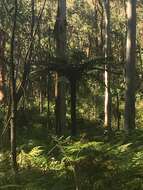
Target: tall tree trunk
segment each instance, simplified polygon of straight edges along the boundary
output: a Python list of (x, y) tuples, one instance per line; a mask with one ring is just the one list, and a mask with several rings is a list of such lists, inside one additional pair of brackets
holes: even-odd
[(15, 40), (17, 20), (17, 15), (18, 5), (17, 0), (15, 0), (15, 6), (14, 4), (15, 11), (13, 19), (13, 24), (11, 40), (11, 47), (10, 64), (10, 83), (11, 101), (11, 112), (10, 129), (11, 129), (10, 131), (11, 149), (11, 155), (12, 167), (15, 172), (17, 169), (16, 152), (16, 115), (17, 111), (16, 96), (16, 84), (15, 71), (14, 54), (15, 44)]
[[(110, 131), (111, 127), (111, 100), (110, 83), (110, 66), (109, 61), (106, 65), (105, 63), (105, 75), (104, 73), (105, 81), (105, 95), (104, 110), (105, 116), (104, 120), (104, 124), (105, 128), (109, 129)], [(104, 49), (105, 53), (105, 58), (109, 57), (111, 52), (110, 35), (110, 0), (103, 0), (104, 11), (105, 19), (105, 45)]]
[(0, 101), (3, 101), (5, 94), (4, 95), (5, 81), (5, 71), (4, 58), (5, 44), (5, 32), (2, 30), (0, 30)]
[[(4, 108), (6, 108), (6, 102), (7, 100), (5, 90), (5, 85), (6, 71), (5, 60), (4, 62), (5, 58), (5, 51), (6, 37), (5, 37), (6, 35), (5, 30), (4, 32), (1, 28), (0, 31), (0, 103), (2, 103), (3, 104), (4, 102)], [(5, 146), (9, 145), (9, 135), (7, 132), (4, 134), (2, 134), (1, 139), (1, 148), (5, 147)]]
[[(61, 61), (65, 62), (66, 58), (66, 0), (58, 0), (58, 6), (56, 22), (55, 27), (56, 48), (56, 54), (59, 61), (60, 63)], [(57, 73), (57, 77), (56, 82), (57, 83), (55, 87), (57, 88), (56, 101), (56, 128), (58, 133), (61, 133), (63, 127), (64, 128), (66, 124), (66, 110), (65, 91), (65, 83), (64, 76), (61, 75)]]
[(124, 125), (126, 130), (129, 131), (135, 128), (135, 83), (136, 77), (135, 79), (136, 71), (136, 0), (128, 0), (127, 3), (127, 20), (128, 18), (127, 27), (127, 34), (126, 53), (126, 71), (125, 75), (126, 81), (126, 85), (125, 102), (125, 118)]

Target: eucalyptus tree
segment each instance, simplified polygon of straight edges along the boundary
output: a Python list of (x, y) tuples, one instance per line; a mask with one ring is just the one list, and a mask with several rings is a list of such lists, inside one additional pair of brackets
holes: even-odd
[[(66, 0), (58, 0), (58, 5), (56, 21), (55, 26), (55, 30), (56, 48), (56, 55), (59, 62), (62, 62), (66, 63)], [(66, 111), (65, 92), (65, 80), (64, 76), (63, 76), (58, 73), (57, 72), (56, 76), (55, 97), (56, 95), (56, 131), (60, 134), (62, 129), (65, 125), (66, 119)]]
[(126, 9), (127, 11), (127, 33), (126, 52), (126, 66), (125, 75), (126, 83), (125, 102), (125, 118), (124, 125), (126, 130), (129, 131), (135, 128), (135, 102), (136, 80), (136, 0), (128, 0)]
[[(105, 94), (104, 111), (104, 124), (105, 128), (110, 129), (111, 129), (111, 99), (110, 82), (110, 66), (109, 62), (105, 64), (105, 71), (104, 75), (105, 79)], [(109, 57), (111, 53), (110, 35), (110, 0), (103, 0), (104, 13), (105, 17), (105, 45), (104, 47), (105, 59)]]

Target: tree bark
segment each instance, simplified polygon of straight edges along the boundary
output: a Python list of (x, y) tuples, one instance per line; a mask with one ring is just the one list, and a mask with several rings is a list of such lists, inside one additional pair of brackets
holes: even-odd
[[(59, 60), (60, 62), (60, 60), (65, 62), (66, 58), (66, 0), (58, 0), (58, 5), (57, 16), (55, 25), (55, 29), (56, 47), (56, 55)], [(66, 110), (65, 91), (65, 80), (64, 76), (58, 73), (57, 72), (57, 76), (55, 88), (57, 88), (56, 100), (56, 121), (56, 128), (59, 133), (61, 133), (66, 124)]]
[(127, 33), (126, 52), (126, 70), (125, 75), (126, 83), (125, 102), (125, 117), (124, 124), (125, 130), (129, 131), (135, 128), (135, 86), (136, 76), (135, 78), (136, 72), (136, 0), (128, 0), (127, 3)]

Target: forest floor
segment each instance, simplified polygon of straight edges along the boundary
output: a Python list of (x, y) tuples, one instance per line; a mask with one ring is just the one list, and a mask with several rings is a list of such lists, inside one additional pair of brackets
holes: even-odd
[[(126, 135), (121, 130), (114, 133), (109, 137), (104, 133), (102, 128), (96, 127), (94, 123), (84, 122), (83, 126), (80, 123), (80, 133), (77, 137), (73, 138), (66, 134), (66, 136), (58, 137), (49, 132), (46, 128), (43, 127), (44, 117), (33, 117), (27, 127), (23, 126), (18, 131), (19, 136), (18, 139), (18, 158), (19, 170), (16, 176), (13, 175), (10, 168), (9, 155), (9, 150), (0, 153), (0, 189), (21, 190), (109, 190), (143, 190), (143, 130), (139, 129), (135, 130), (132, 134)], [(30, 128), (31, 124), (33, 128)]]

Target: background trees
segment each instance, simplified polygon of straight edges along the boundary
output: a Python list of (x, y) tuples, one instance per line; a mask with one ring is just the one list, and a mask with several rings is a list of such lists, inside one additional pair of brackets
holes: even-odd
[[(107, 139), (112, 141), (112, 135), (107, 138), (103, 125), (111, 129), (112, 125), (112, 131), (127, 129), (127, 132), (136, 127), (141, 128), (143, 122), (142, 111), (143, 74), (142, 53), (143, 46), (142, 37), (143, 30), (142, 23), (142, 10), (143, 6), (142, 1), (138, 1), (128, 0), (126, 5), (125, 1), (93, 0), (55, 0), (51, 1), (47, 0), (33, 0), (29, 1), (25, 0), (17, 2), (16, 0), (1, 0), (0, 5), (1, 12), (0, 19), (0, 109), (0, 116), (1, 122), (0, 127), (0, 131), (3, 137), (7, 133), (6, 143), (2, 142), (0, 146), (8, 150), (10, 143), (11, 148), (13, 167), (16, 171), (18, 158), (22, 155), (28, 156), (27, 152), (38, 145), (50, 146), (56, 145), (56, 156), (53, 152), (48, 153), (50, 156), (48, 164), (46, 158), (42, 156), (43, 161), (40, 163), (53, 167), (53, 162), (57, 168), (57, 164), (52, 157), (52, 153), (60, 163), (72, 165), (75, 177), (81, 170), (80, 166), (72, 160), (70, 156), (65, 154), (65, 149), (64, 145), (69, 146), (76, 139), (80, 138), (80, 142), (90, 141), (90, 135), (93, 141), (96, 135), (106, 143)], [(78, 136), (70, 141), (54, 136)], [(78, 175), (79, 181), (74, 178), (77, 188), (81, 189), (85, 186), (81, 183), (79, 186), (80, 177)], [(87, 163), (94, 160), (91, 154), (86, 161)], [(36, 139), (40, 139), (40, 143), (36, 144)], [(36, 167), (35, 161), (29, 161)], [(116, 135), (119, 143), (118, 131)], [(60, 158), (56, 157), (60, 151)], [(9, 130), (9, 124), (11, 127), (11, 133)], [(87, 187), (90, 187), (91, 180)], [(135, 119), (135, 109), (137, 117)], [(62, 162), (61, 158), (66, 159)], [(18, 150), (16, 153), (16, 144)], [(89, 150), (93, 148), (88, 146)], [(68, 158), (70, 161), (64, 161)], [(84, 146), (82, 150), (84, 153)]]

